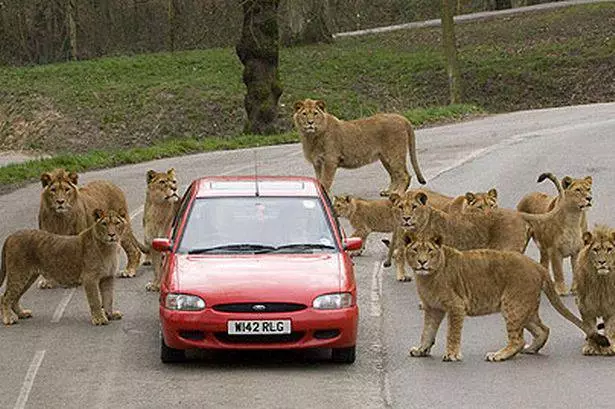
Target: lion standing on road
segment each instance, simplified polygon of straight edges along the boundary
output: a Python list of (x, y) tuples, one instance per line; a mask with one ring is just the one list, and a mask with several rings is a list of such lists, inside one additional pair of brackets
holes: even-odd
[[(104, 210), (113, 210), (117, 213), (127, 213), (128, 206), (124, 194), (120, 188), (110, 182), (101, 180), (91, 182), (81, 187), (77, 187), (78, 175), (74, 172), (69, 172), (64, 169), (57, 169), (51, 172), (46, 172), (41, 175), (42, 190), (38, 217), (39, 229), (62, 235), (76, 235), (90, 226), (94, 223), (93, 210), (97, 208)], [(126, 218), (126, 234), (122, 237), (121, 244), (126, 253), (128, 261), (125, 271), (119, 274), (123, 277), (134, 277), (140, 262), (141, 254), (136, 240), (133, 234), (129, 218)], [(44, 288), (52, 288), (56, 286), (52, 281), (43, 280), (39, 287)]]
[[(151, 249), (151, 243), (154, 238), (165, 236), (177, 211), (179, 204), (179, 196), (177, 192), (177, 180), (174, 167), (164, 172), (157, 172), (153, 170), (149, 170), (146, 175), (147, 183), (146, 197), (144, 207), (143, 222), (145, 245)], [(160, 287), (162, 258), (160, 253), (156, 251), (148, 251), (154, 271), (154, 279), (146, 285), (147, 291), (159, 291)]]
[(338, 167), (352, 169), (358, 168), (380, 160), (391, 178), (389, 187), (379, 194), (386, 196), (393, 192), (403, 193), (410, 186), (410, 176), (407, 169), (406, 158), (408, 154), (417, 178), (422, 185), (426, 183), (420, 170), (416, 154), (415, 135), (410, 122), (404, 117), (398, 114), (382, 113), (366, 118), (348, 121), (341, 120), (325, 111), (325, 101), (308, 99), (295, 102), (293, 119), (296, 128), (300, 134), (305, 158), (313, 165), (317, 178), (329, 192)]
[(110, 320), (121, 319), (122, 314), (118, 311), (113, 310), (113, 290), (114, 278), (119, 266), (119, 243), (128, 226), (125, 214), (119, 214), (112, 210), (106, 211), (97, 209), (92, 212), (94, 224), (77, 235), (59, 235), (43, 230), (20, 230), (8, 236), (2, 248), (2, 258), (0, 270), (0, 285), (6, 280), (6, 290), (0, 298), (0, 311), (3, 323), (9, 325), (16, 323), (18, 319), (30, 318), (33, 313), (29, 310), (25, 309), (19, 304), (20, 299), (41, 274), (64, 286), (71, 287), (83, 284), (90, 309), (92, 324), (97, 325), (105, 325)]

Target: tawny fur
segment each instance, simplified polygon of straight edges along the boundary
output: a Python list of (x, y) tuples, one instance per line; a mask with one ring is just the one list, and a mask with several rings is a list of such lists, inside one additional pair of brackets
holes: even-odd
[(83, 284), (90, 309), (92, 324), (97, 325), (105, 325), (110, 320), (120, 319), (122, 315), (119, 311), (113, 310), (113, 290), (114, 278), (119, 266), (119, 243), (128, 226), (126, 219), (111, 209), (107, 212), (97, 209), (92, 212), (94, 224), (77, 235), (59, 235), (43, 230), (20, 230), (8, 236), (3, 245), (0, 275), (0, 285), (6, 280), (6, 290), (0, 298), (0, 311), (3, 323), (9, 325), (16, 323), (18, 319), (31, 318), (32, 312), (20, 306), (20, 299), (41, 274), (64, 286), (70, 287)]
[[(486, 353), (485, 359), (489, 361), (503, 361), (511, 358), (520, 352), (536, 353), (546, 344), (550, 329), (543, 324), (539, 316), (540, 295), (543, 290), (549, 301), (561, 315), (582, 330), (588, 338), (601, 345), (609, 345), (608, 339), (597, 333), (595, 326), (587, 326), (566, 307), (557, 295), (546, 269), (525, 255), (515, 252), (484, 249), (478, 250), (461, 251), (442, 244), (442, 236), (428, 236), (405, 233), (403, 238), (406, 260), (415, 273), (417, 290), (424, 308), (424, 324), (420, 345), (409, 350), (412, 357), (429, 356), (442, 320), (447, 314), (448, 328), (444, 361), (458, 361), (462, 359), (460, 347), (463, 322), (466, 316), (480, 316), (501, 312), (506, 324), (508, 344), (499, 351)], [(525, 348), (523, 333), (525, 328), (533, 335), (533, 342)]]
[[(604, 322), (605, 333), (613, 345), (615, 341), (615, 231), (607, 226), (599, 225), (591, 232), (584, 232), (584, 246), (578, 256), (575, 268), (576, 296), (576, 303), (584, 323), (587, 327), (596, 327), (597, 318), (602, 318)], [(588, 339), (582, 349), (584, 355), (615, 355), (615, 347), (605, 347), (599, 345)]]
[[(579, 252), (583, 245), (582, 237), (585, 210), (591, 206), (591, 176), (583, 183), (579, 183), (573, 188), (564, 189), (557, 178), (550, 173), (542, 173), (539, 178), (539, 182), (545, 179), (551, 180), (558, 190), (559, 195), (557, 200), (551, 203), (553, 207), (546, 213), (531, 214), (523, 212), (522, 209), (538, 210), (538, 201), (532, 201), (530, 196), (521, 200), (517, 207), (521, 216), (530, 224), (530, 234), (539, 248), (541, 264), (547, 268), (551, 265), (556, 289), (559, 295), (569, 294), (569, 290), (564, 280), (563, 259), (570, 257), (573, 270)], [(575, 283), (573, 282), (571, 291), (575, 291)]]
[[(146, 175), (147, 184), (146, 197), (144, 207), (143, 222), (145, 245), (151, 248), (151, 243), (154, 238), (161, 237), (165, 237), (179, 206), (179, 196), (177, 192), (177, 181), (175, 168), (171, 168), (165, 172), (157, 172), (153, 170), (149, 170)], [(162, 257), (160, 253), (156, 251), (150, 251), (148, 255), (151, 259), (151, 263), (154, 271), (153, 280), (147, 284), (146, 289), (149, 291), (159, 291), (162, 271)]]
[[(99, 180), (91, 182), (81, 187), (77, 187), (78, 175), (74, 172), (69, 172), (64, 169), (57, 169), (52, 172), (41, 174), (42, 187), (39, 214), (39, 228), (56, 234), (67, 235), (76, 235), (90, 226), (94, 223), (93, 210), (97, 208), (107, 211), (112, 210), (121, 214), (128, 214), (128, 208), (125, 196), (121, 189), (111, 182)], [(119, 274), (123, 277), (134, 277), (140, 262), (141, 255), (138, 243), (133, 234), (130, 221), (127, 216), (126, 225), (127, 232), (122, 239), (121, 245), (126, 253), (128, 262), (125, 270)], [(43, 279), (39, 286), (43, 288), (53, 288), (55, 283)]]
[(385, 196), (392, 192), (405, 192), (410, 184), (410, 175), (408, 171), (406, 158), (409, 153), (412, 166), (419, 182), (424, 184), (425, 180), (420, 170), (416, 153), (415, 135), (410, 122), (404, 117), (398, 114), (382, 113), (366, 118), (347, 121), (341, 120), (326, 112), (324, 101), (307, 99), (295, 102), (293, 119), (296, 128), (300, 135), (305, 158), (313, 165), (316, 177), (328, 191), (330, 191), (337, 168), (355, 169), (380, 160), (391, 178), (389, 187), (380, 193)]
[[(447, 213), (471, 211), (483, 211), (489, 209), (494, 209), (499, 207), (497, 197), (497, 191), (494, 187), (487, 192), (468, 192), (453, 199), (449, 205), (443, 209)], [(438, 206), (434, 206), (432, 199), (428, 197), (431, 206), (438, 208)]]
[(421, 193), (413, 194), (407, 194), (400, 196), (395, 194), (390, 197), (400, 227), (396, 233), (388, 251), (394, 255), (397, 279), (401, 281), (408, 280), (404, 266), (404, 258), (399, 237), (403, 231), (407, 231), (419, 233), (425, 232), (442, 235), (445, 244), (460, 250), (484, 249), (508, 250), (523, 253), (528, 243), (528, 226), (515, 210), (497, 208), (480, 211), (467, 211), (460, 213), (448, 213), (430, 206), (427, 196)]

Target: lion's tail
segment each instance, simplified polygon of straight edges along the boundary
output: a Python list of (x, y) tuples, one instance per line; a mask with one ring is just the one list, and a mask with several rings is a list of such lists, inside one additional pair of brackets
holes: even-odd
[(0, 264), (0, 288), (3, 284), (6, 276), (6, 242), (5, 242), (2, 248), (2, 252)]
[(564, 190), (561, 185), (560, 181), (551, 173), (550, 172), (546, 172), (539, 175), (537, 182), (539, 183), (547, 179), (551, 180), (555, 186), (558, 192), (559, 198), (562, 199), (564, 195)]
[(149, 254), (151, 249), (148, 245), (141, 242), (135, 237), (133, 231), (132, 233), (132, 229), (128, 234), (128, 239), (144, 254)]
[(426, 184), (426, 181), (422, 174), (420, 170), (416, 153), (416, 146), (415, 135), (414, 131), (410, 122), (408, 121), (406, 125), (408, 137), (408, 145), (411, 163), (414, 171), (417, 177), (417, 180), (422, 184)]
[(609, 340), (603, 335), (599, 334), (595, 328), (588, 327), (564, 305), (559, 296), (556, 292), (552, 281), (549, 276), (548, 270), (542, 268), (543, 278), (543, 284), (542, 288), (553, 307), (564, 317), (584, 332), (589, 340), (590, 339), (601, 346), (609, 346), (610, 344)]

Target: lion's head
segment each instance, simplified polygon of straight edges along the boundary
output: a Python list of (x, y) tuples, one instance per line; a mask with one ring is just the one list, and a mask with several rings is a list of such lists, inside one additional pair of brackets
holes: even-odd
[(349, 218), (355, 213), (356, 209), (356, 203), (353, 197), (349, 195), (342, 196), (334, 196), (333, 204), (333, 208), (335, 213), (338, 217)]
[(587, 258), (593, 270), (599, 275), (605, 275), (611, 273), (615, 273), (615, 231), (604, 225), (597, 225), (593, 232), (584, 232), (583, 238), (587, 251)]
[(428, 206), (427, 202), (428, 198), (426, 194), (422, 192), (420, 192), (413, 194), (407, 194), (400, 195), (396, 193), (392, 193), (389, 197), (389, 199), (392, 203), (393, 212), (401, 227), (407, 230), (414, 231), (420, 231), (428, 224), (431, 210)]
[(580, 179), (575, 179), (569, 176), (565, 176), (561, 182), (562, 187), (565, 191), (566, 201), (570, 200), (570, 202), (582, 209), (591, 207), (592, 203), (592, 177), (588, 176)]
[(325, 102), (321, 100), (304, 99), (304, 100), (295, 102), (293, 120), (298, 131), (304, 134), (313, 134), (321, 132), (326, 128)]
[(78, 175), (74, 172), (69, 172), (64, 169), (60, 168), (49, 172), (42, 173), (40, 178), (43, 188), (41, 195), (41, 201), (46, 207), (58, 213), (65, 213), (69, 212), (77, 199), (78, 191), (77, 182), (78, 184)]
[(153, 170), (149, 170), (147, 173), (147, 192), (152, 203), (162, 204), (163, 203), (175, 203), (179, 200), (179, 196), (177, 192), (177, 180), (174, 168), (171, 168), (165, 172), (157, 172)]
[(465, 194), (466, 204), (467, 202), (466, 210), (476, 210), (483, 211), (489, 209), (493, 209), (498, 208), (497, 191), (494, 187), (487, 192), (468, 192)]
[(121, 212), (119, 213), (113, 210), (109, 210), (105, 211), (100, 209), (95, 209), (93, 213), (95, 222), (93, 229), (95, 237), (100, 241), (107, 244), (111, 244), (118, 243), (121, 239), (126, 229), (127, 219), (125, 212)]
[(403, 238), (405, 257), (408, 264), (417, 276), (427, 276), (441, 269), (445, 261), (445, 256), (442, 247), (443, 238), (439, 235), (435, 235), (427, 236), (423, 234), (418, 234), (411, 232), (404, 232)]

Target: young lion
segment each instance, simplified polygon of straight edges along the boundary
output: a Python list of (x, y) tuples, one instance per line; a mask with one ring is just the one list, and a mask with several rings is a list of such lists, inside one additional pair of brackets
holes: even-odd
[[(146, 175), (147, 181), (147, 189), (144, 207), (143, 222), (145, 245), (150, 247), (153, 239), (157, 237), (162, 237), (166, 234), (177, 211), (179, 203), (179, 196), (177, 192), (177, 181), (174, 167), (164, 172), (157, 172), (153, 170), (149, 170)], [(159, 291), (160, 287), (162, 257), (160, 253), (155, 251), (150, 251), (149, 255), (151, 259), (154, 270), (154, 279), (146, 285), (147, 291)]]
[[(441, 209), (448, 213), (458, 212), (459, 213), (466, 211), (474, 211), (472, 210), (483, 211), (489, 209), (494, 209), (498, 208), (497, 191), (494, 187), (487, 192), (468, 192), (455, 198), (446, 208)], [(432, 206), (438, 208), (438, 206), (434, 206), (430, 197), (429, 199)]]
[[(420, 345), (409, 350), (412, 357), (428, 356), (435, 341), (437, 331), (444, 317), (448, 314), (448, 331), (444, 361), (458, 361), (462, 359), (460, 345), (463, 322), (466, 316), (479, 316), (501, 312), (506, 324), (508, 343), (503, 349), (485, 354), (488, 361), (503, 361), (511, 358), (520, 352), (534, 354), (546, 344), (550, 329), (543, 324), (539, 316), (540, 294), (543, 290), (550, 302), (561, 315), (582, 330), (591, 341), (603, 346), (609, 346), (609, 340), (597, 332), (594, 326), (587, 325), (566, 308), (556, 293), (547, 270), (538, 263), (526, 256), (516, 252), (485, 249), (462, 251), (443, 245), (443, 239), (441, 235), (430, 236), (405, 233), (404, 238), (406, 260), (415, 273), (418, 293), (424, 307), (424, 324)], [(529, 330), (533, 337), (532, 343), (524, 348), (523, 329)]]
[(77, 235), (59, 235), (42, 230), (20, 230), (7, 237), (2, 249), (2, 259), (0, 273), (0, 286), (6, 280), (6, 290), (0, 298), (0, 311), (4, 325), (16, 324), (17, 319), (30, 318), (33, 312), (22, 307), (19, 302), (22, 296), (38, 278), (40, 273), (65, 286), (76, 286), (83, 283), (91, 313), (91, 320), (94, 325), (105, 325), (110, 320), (121, 319), (122, 314), (118, 311), (113, 310), (113, 291), (114, 277), (119, 265), (119, 243), (127, 228), (126, 214), (119, 214), (112, 210), (106, 211), (95, 209), (92, 214), (96, 223)]
[[(582, 233), (582, 221), (585, 210), (591, 206), (592, 197), (590, 188), (583, 189), (579, 187), (572, 189), (565, 190), (555, 176), (550, 173), (544, 173), (539, 176), (538, 182), (548, 179), (554, 183), (559, 193), (558, 199), (553, 208), (547, 213), (533, 214), (518, 212), (530, 226), (530, 233), (539, 248), (541, 264), (548, 269), (550, 263), (552, 267), (556, 290), (561, 296), (569, 293), (564, 280), (563, 259), (567, 257), (571, 257), (571, 264), (574, 268), (578, 254), (583, 246)], [(524, 199), (519, 203), (518, 208), (525, 208)], [(573, 279), (572, 290), (575, 291), (575, 284)]]
[[(68, 172), (64, 169), (57, 169), (52, 172), (46, 172), (41, 175), (42, 189), (38, 219), (40, 229), (53, 233), (64, 235), (76, 235), (90, 226), (94, 223), (93, 214), (93, 209), (113, 210), (118, 213), (126, 213), (128, 208), (124, 193), (120, 188), (110, 182), (101, 180), (91, 182), (81, 187), (77, 187), (78, 175), (74, 172)], [(139, 245), (132, 232), (130, 220), (126, 219), (126, 232), (120, 244), (126, 253), (128, 261), (125, 271), (119, 274), (123, 277), (134, 277), (140, 262), (140, 252)], [(55, 283), (44, 280), (39, 286), (43, 288), (55, 288)]]
[(409, 151), (412, 166), (421, 185), (426, 183), (418, 164), (414, 131), (409, 121), (401, 115), (381, 113), (367, 118), (348, 121), (341, 120), (326, 112), (324, 101), (307, 99), (295, 102), (293, 119), (296, 128), (300, 134), (305, 159), (313, 165), (316, 177), (323, 185), (327, 191), (330, 191), (337, 167), (355, 169), (380, 160), (391, 178), (389, 187), (381, 192), (382, 197), (392, 192), (403, 193), (408, 187), (411, 179), (405, 162)]
[[(389, 198), (393, 204), (394, 211), (397, 215), (400, 231), (395, 235), (399, 237), (403, 231), (420, 232), (427, 231), (442, 235), (445, 244), (460, 250), (481, 249), (481, 248), (512, 251), (524, 253), (528, 240), (528, 227), (524, 220), (513, 210), (497, 208), (486, 211), (466, 211), (462, 213), (447, 213), (429, 205), (428, 197), (423, 192), (412, 195), (406, 194), (402, 196), (393, 193)], [(407, 280), (404, 265), (403, 247), (395, 237), (391, 246), (394, 250), (398, 281)]]
[[(574, 270), (575, 280), (577, 286), (576, 303), (584, 323), (587, 327), (595, 327), (597, 318), (601, 316), (604, 321), (606, 334), (611, 342), (615, 342), (615, 231), (604, 225), (597, 225), (593, 232), (585, 232), (583, 236), (585, 246), (579, 253)], [(589, 339), (582, 348), (583, 355), (615, 355), (615, 347), (607, 347), (601, 346)]]

